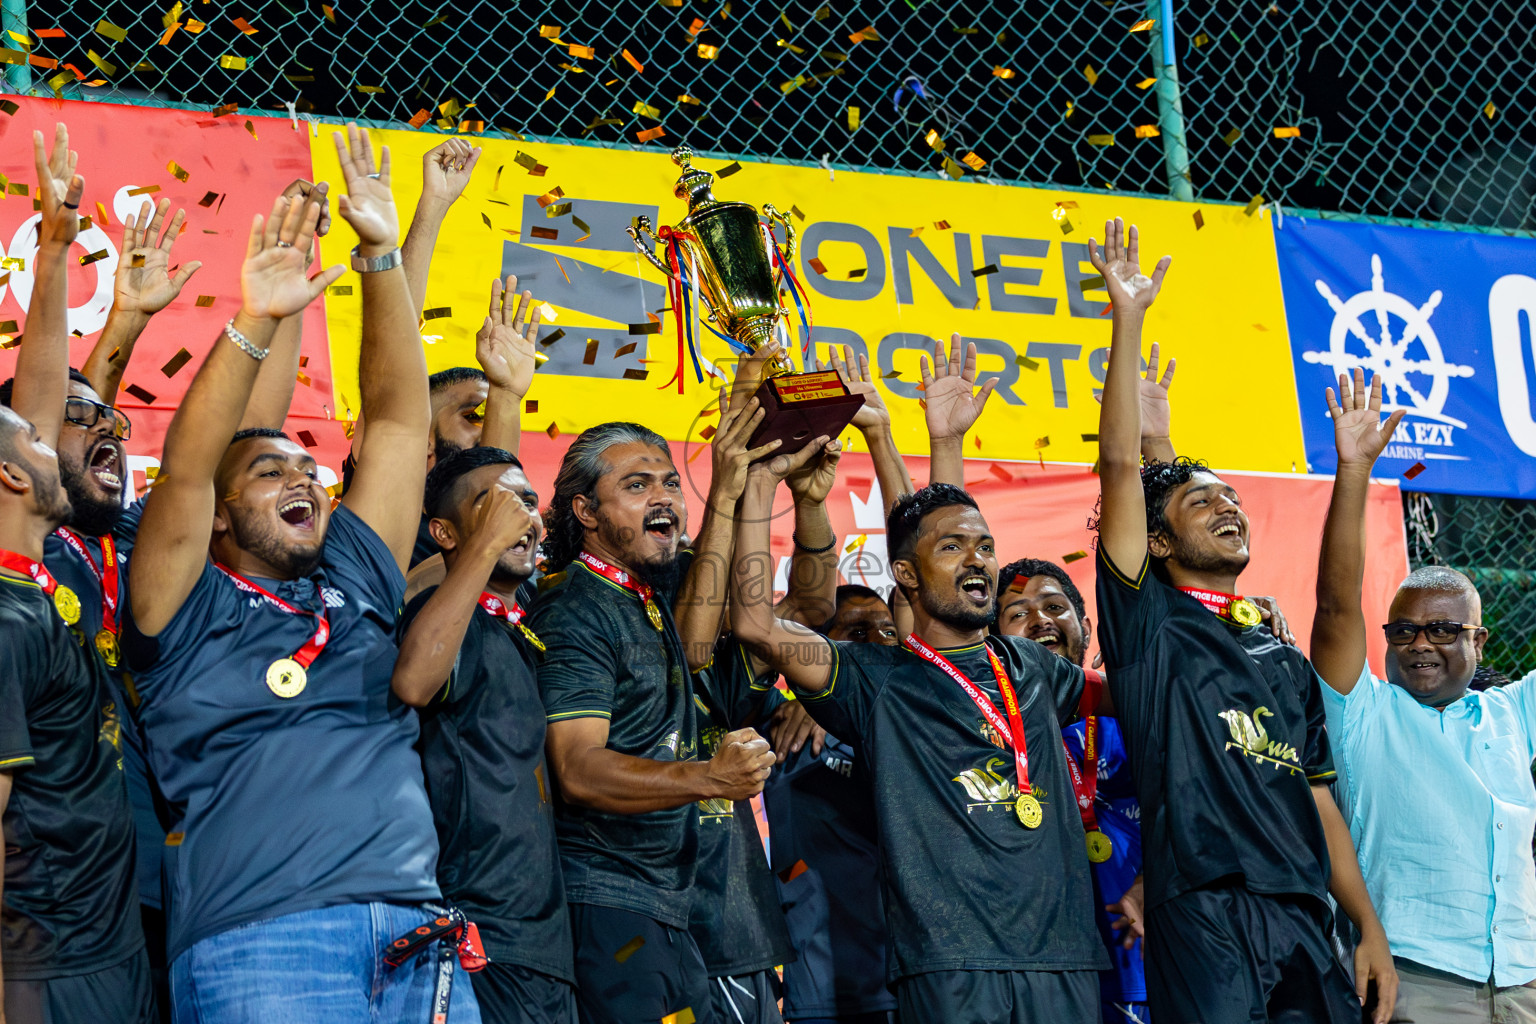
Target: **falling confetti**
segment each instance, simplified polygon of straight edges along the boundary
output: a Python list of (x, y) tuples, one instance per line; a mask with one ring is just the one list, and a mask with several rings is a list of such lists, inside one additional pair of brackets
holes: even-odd
[(742, 165), (738, 162), (734, 161), (715, 172), (717, 178), (725, 178), (735, 174), (742, 170)]
[(1245, 215), (1251, 216), (1263, 205), (1264, 201), (1262, 194), (1253, 196), (1244, 209)]
[(1405, 479), (1412, 480), (1427, 469), (1426, 465), (1421, 462), (1417, 462), (1402, 474)]
[(1204, 220), (1202, 212), (1199, 209), (1193, 212), (1192, 217), (1196, 231), (1200, 230), (1204, 225)]
[(1299, 138), (1301, 133), (1299, 127), (1291, 126), (1285, 127), (1277, 126), (1273, 128), (1273, 134), (1275, 138)]
[(1090, 87), (1095, 86), (1099, 77), (1098, 72), (1090, 65), (1085, 65), (1082, 72)]
[(1160, 133), (1158, 126), (1148, 124), (1146, 125), (1137, 125), (1135, 128), (1135, 138), (1147, 138), (1158, 137)]
[(1065, 564), (1069, 564), (1078, 560), (1088, 557), (1088, 553), (1082, 549), (1069, 554), (1063, 555), (1061, 560)]

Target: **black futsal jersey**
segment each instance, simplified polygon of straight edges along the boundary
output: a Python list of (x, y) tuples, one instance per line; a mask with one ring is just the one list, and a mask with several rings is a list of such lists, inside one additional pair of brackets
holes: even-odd
[[(699, 845), (698, 868), (689, 928), (711, 977), (735, 976), (770, 969), (795, 957), (750, 801), (716, 798), (699, 801)], [(723, 737), (751, 717), (776, 675), (770, 671), (754, 677), (749, 654), (736, 639), (728, 636), (717, 645), (711, 664), (694, 675), (703, 755), (713, 758)]]
[[(476, 923), (486, 951), (493, 962), (520, 965), (574, 983), (570, 926), (562, 881), (545, 756), (545, 718), (536, 678), (538, 651), (518, 627), (477, 606), (469, 622), (448, 682), (427, 706), (418, 709), (422, 729), (418, 744), (440, 847), (437, 867), (439, 886)], [(415, 597), (402, 616), (401, 637), (438, 589), (433, 586)]]
[(1267, 626), (1237, 627), (1216, 616), (1195, 599), (1155, 577), (1145, 561), (1133, 577), (1121, 573), (1100, 550), (1097, 586), (1100, 629), (1109, 684), (1130, 758), (1142, 814), (1144, 866), (1148, 907), (1219, 881), (1263, 894), (1325, 897), (1329, 870), (1326, 842), (1309, 784), (1334, 777), (1318, 676), (1301, 652), (1276, 640)]
[[(1060, 727), (1077, 717), (1085, 686), (1084, 671), (1029, 640), (992, 636), (990, 642), (1016, 692), (1026, 738), (1031, 786), (1044, 811), (1040, 827), (1027, 829), (1014, 814), (1018, 793), (1013, 752), (963, 689), (944, 672), (903, 647), (834, 642), (831, 680), (820, 694), (796, 691), (808, 711), (829, 733), (856, 741), (870, 764), (881, 847), (887, 928), (891, 943), (893, 980), (930, 971), (1096, 971), (1110, 966), (1097, 933), (1084, 833), (1064, 758)], [(1000, 709), (1004, 706), (983, 644), (940, 652)]]
[(4, 814), (4, 904), (0, 911), (0, 943), (6, 980), (43, 980), (97, 972), (121, 963), (144, 948), (135, 876), (134, 825), (120, 762), (121, 714), (99, 659), (75, 641), (51, 598), (33, 581), (0, 576), (0, 771), (12, 776), (12, 789)]

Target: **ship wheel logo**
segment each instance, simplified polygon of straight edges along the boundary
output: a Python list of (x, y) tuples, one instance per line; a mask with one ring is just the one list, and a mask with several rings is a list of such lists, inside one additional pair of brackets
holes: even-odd
[[(1467, 424), (1443, 413), (1451, 378), (1472, 378), (1475, 368), (1446, 362), (1440, 344), (1429, 319), (1443, 297), (1437, 288), (1421, 307), (1385, 289), (1381, 258), (1373, 253), (1371, 288), (1342, 301), (1321, 278), (1315, 281), (1316, 288), (1334, 311), (1328, 350), (1303, 352), (1305, 362), (1330, 366), (1336, 374), (1348, 374), (1359, 366), (1369, 375), (1378, 374), (1384, 384), (1383, 411), (1405, 410), (1409, 414), (1464, 428)], [(1365, 327), (1367, 317), (1374, 323), (1375, 336)]]

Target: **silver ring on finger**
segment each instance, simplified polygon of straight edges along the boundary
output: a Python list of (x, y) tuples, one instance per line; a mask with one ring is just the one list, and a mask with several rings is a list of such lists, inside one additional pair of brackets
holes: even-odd
[(285, 241), (279, 240), (276, 242), (276, 246), (280, 248), (289, 248), (293, 247), (293, 243)]
[(372, 173), (366, 175), (367, 178), (374, 179), (381, 179), (382, 174), (378, 172)]

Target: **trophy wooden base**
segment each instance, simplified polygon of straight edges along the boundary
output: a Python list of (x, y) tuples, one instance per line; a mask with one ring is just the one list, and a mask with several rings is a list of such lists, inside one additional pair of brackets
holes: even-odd
[(798, 451), (818, 436), (838, 437), (863, 405), (863, 396), (851, 393), (834, 370), (785, 374), (766, 379), (755, 394), (767, 414), (749, 441), (749, 447), (757, 447), (776, 439), (782, 441), (782, 446), (762, 458)]

